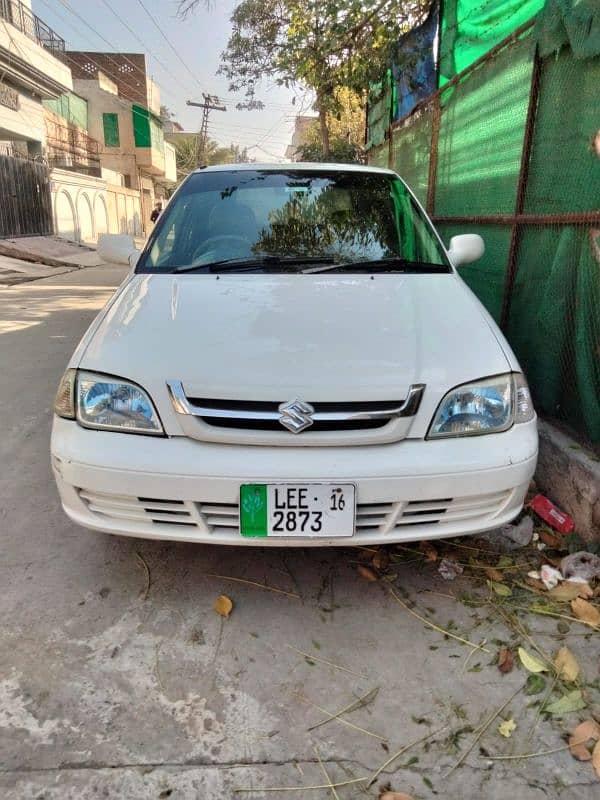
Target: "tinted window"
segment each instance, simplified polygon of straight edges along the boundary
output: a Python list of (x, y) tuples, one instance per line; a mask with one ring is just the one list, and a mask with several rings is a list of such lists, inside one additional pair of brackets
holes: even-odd
[(194, 173), (189, 177), (164, 212), (137, 267), (138, 272), (167, 271), (179, 267), (210, 264), (221, 260), (267, 256), (327, 257), (341, 264), (397, 258), (413, 263), (448, 264), (435, 236), (403, 183), (391, 175), (363, 172), (325, 171), (257, 170)]

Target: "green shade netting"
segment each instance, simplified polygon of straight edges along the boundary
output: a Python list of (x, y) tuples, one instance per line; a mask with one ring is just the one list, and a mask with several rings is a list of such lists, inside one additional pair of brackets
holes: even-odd
[(544, 5), (544, 0), (444, 0), (440, 44), (440, 65), (439, 86), (443, 85), (455, 75), (465, 69), (508, 36), (516, 29), (533, 18)]

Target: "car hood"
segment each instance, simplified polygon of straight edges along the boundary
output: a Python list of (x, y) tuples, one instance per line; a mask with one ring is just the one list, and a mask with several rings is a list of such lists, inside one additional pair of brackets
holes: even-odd
[(80, 351), (79, 367), (129, 378), (148, 390), (159, 406), (168, 403), (165, 380), (181, 380), (190, 397), (280, 402), (296, 398), (313, 401), (403, 400), (411, 384), (423, 383), (430, 411), (450, 388), (474, 379), (511, 370), (509, 363), (479, 302), (456, 274), (413, 274), (350, 275), (310, 274), (134, 275), (122, 288)]

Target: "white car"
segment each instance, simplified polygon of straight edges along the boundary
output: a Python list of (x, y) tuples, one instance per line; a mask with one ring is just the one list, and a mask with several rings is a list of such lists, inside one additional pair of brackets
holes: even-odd
[(61, 381), (56, 400), (51, 449), (53, 468), (65, 512), (78, 524), (104, 532), (148, 538), (249, 545), (369, 545), (476, 533), (504, 525), (519, 513), (537, 461), (537, 423), (527, 384), (515, 356), (492, 319), (455, 271), (457, 267), (483, 255), (483, 241), (476, 235), (454, 236), (447, 251), (409, 187), (392, 171), (358, 165), (227, 165), (196, 170), (179, 186), (139, 255), (128, 236), (105, 236), (99, 248), (111, 260), (132, 263), (129, 275), (83, 337)]

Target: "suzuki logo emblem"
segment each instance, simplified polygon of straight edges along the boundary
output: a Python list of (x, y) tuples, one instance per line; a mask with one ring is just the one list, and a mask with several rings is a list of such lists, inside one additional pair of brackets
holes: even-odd
[(279, 410), (281, 413), (279, 420), (282, 425), (294, 434), (297, 434), (309, 427), (313, 424), (312, 414), (314, 413), (314, 408), (309, 404), (296, 398), (295, 400), (279, 405)]

